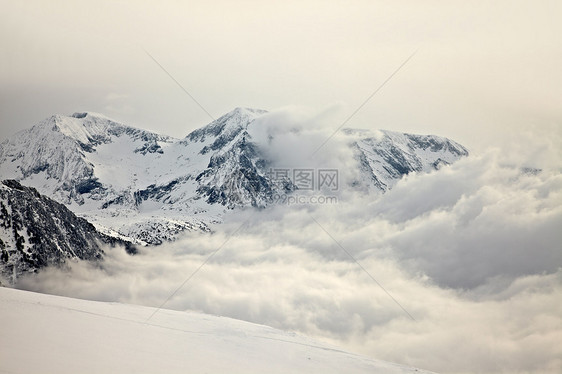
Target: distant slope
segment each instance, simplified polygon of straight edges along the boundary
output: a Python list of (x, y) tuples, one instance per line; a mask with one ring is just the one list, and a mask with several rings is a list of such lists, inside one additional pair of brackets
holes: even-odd
[(0, 287), (0, 329), (2, 336), (0, 343), (0, 372), (17, 373), (196, 373), (425, 373), (419, 370), (355, 355), (305, 337), (263, 326), (226, 318), (188, 312), (161, 310), (147, 321), (155, 309), (147, 307), (88, 301), (34, 293)]
[(450, 165), (462, 157), (468, 156), (468, 151), (461, 145), (449, 139), (433, 135), (416, 135), (383, 130), (375, 132), (351, 129), (343, 129), (344, 134), (357, 139), (350, 144), (355, 151), (355, 156), (359, 163), (359, 167), (364, 183), (383, 192), (390, 190), (403, 176), (413, 172), (429, 172), (437, 170), (446, 165)]
[[(118, 242), (127, 246), (131, 243), (126, 243), (99, 233), (94, 227), (82, 218), (76, 217), (66, 206), (40, 194), (35, 189), (23, 186), (14, 180), (6, 180), (0, 183), (0, 278), (4, 278), (4, 282), (13, 283), (17, 277), (24, 273), (31, 272), (50, 265), (63, 265), (68, 259), (99, 260), (103, 257), (102, 244), (114, 244)], [(129, 246), (129, 250), (134, 250)]]

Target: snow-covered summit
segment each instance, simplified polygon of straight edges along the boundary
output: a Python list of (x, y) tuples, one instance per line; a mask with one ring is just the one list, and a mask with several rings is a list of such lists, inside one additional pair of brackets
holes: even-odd
[(75, 113), (71, 116), (64, 116), (56, 115), (51, 117), (54, 124), (53, 130), (57, 129), (65, 135), (77, 141), (84, 147), (86, 151), (90, 151), (97, 145), (107, 142), (111, 142), (111, 137), (114, 136), (128, 135), (134, 139), (141, 139), (148, 143), (156, 144), (159, 142), (172, 142), (174, 139), (168, 136), (160, 135), (149, 131), (143, 130), (128, 126), (113, 120), (101, 114), (90, 112)]
[(190, 133), (184, 140), (186, 142), (197, 142), (204, 143), (210, 140), (200, 152), (205, 153), (211, 150), (216, 150), (221, 148), (243, 131), (247, 129), (249, 124), (253, 122), (256, 118), (268, 112), (260, 109), (236, 108), (207, 125)]
[[(154, 153), (162, 153), (162, 144), (174, 143), (175, 139), (121, 124), (106, 117), (87, 113), (76, 113), (72, 116), (54, 115), (42, 121), (30, 129), (22, 131), (0, 144), (0, 175), (4, 178), (23, 180), (31, 179), (29, 184), (38, 188), (41, 192), (67, 204), (75, 203), (81, 206), (84, 202), (83, 194), (98, 192), (103, 188), (96, 174), (96, 154), (102, 154), (98, 150), (103, 145), (112, 143), (132, 147), (131, 152), (143, 155)], [(120, 165), (124, 168), (129, 165)]]

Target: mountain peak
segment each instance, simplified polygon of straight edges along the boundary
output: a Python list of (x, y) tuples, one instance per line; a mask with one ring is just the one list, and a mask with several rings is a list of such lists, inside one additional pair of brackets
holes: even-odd
[(69, 138), (80, 143), (81, 147), (90, 145), (94, 146), (103, 143), (110, 142), (112, 137), (118, 137), (125, 133), (135, 139), (139, 139), (149, 143), (153, 143), (158, 141), (169, 142), (174, 139), (165, 135), (161, 135), (145, 130), (140, 129), (123, 124), (108, 117), (102, 114), (91, 112), (76, 112), (70, 116), (60, 115), (51, 116), (47, 121), (52, 127), (48, 128), (59, 132)]
[(235, 109), (225, 114), (205, 127), (210, 127), (214, 129), (219, 128), (223, 131), (225, 129), (235, 127), (242, 127), (246, 128), (248, 124), (258, 117), (266, 113), (266, 110), (240, 107), (236, 107)]
[(203, 127), (192, 132), (186, 137), (189, 141), (196, 142), (203, 142), (208, 137), (219, 137), (231, 138), (241, 131), (246, 129), (248, 125), (258, 117), (266, 113), (266, 110), (238, 107), (227, 113)]
[(235, 109), (228, 113), (227, 114), (227, 115), (231, 113), (238, 113), (242, 115), (245, 114), (255, 115), (259, 115), (267, 113), (267, 110), (256, 108), (240, 107), (236, 107)]
[(71, 115), (71, 117), (81, 119), (81, 118), (92, 117), (104, 119), (112, 121), (110, 118), (100, 113), (87, 111), (89, 112), (76, 112)]
[(102, 115), (96, 115), (92, 113), (85, 112), (83, 113), (75, 113), (71, 116), (55, 116), (55, 124), (61, 133), (80, 142), (80, 143), (85, 144), (89, 143), (91, 139), (105, 135), (109, 126), (119, 125), (119, 124)]

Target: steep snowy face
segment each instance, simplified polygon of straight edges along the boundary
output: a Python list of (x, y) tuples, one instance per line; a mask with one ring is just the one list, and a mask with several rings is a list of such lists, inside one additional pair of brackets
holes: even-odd
[(37, 187), (43, 192), (67, 204), (75, 203), (81, 206), (85, 201), (85, 195), (94, 200), (99, 200), (106, 196), (111, 184), (105, 185), (99, 181), (99, 177), (95, 172), (96, 151), (102, 145), (113, 143), (123, 143), (125, 137), (131, 151), (142, 156), (152, 153), (162, 153), (161, 142), (170, 143), (171, 138), (121, 125), (100, 115), (84, 113), (76, 113), (71, 117), (57, 115), (50, 117), (28, 130), (23, 131), (0, 144), (0, 175), (4, 178), (23, 180)]
[(463, 146), (447, 138), (431, 135), (417, 135), (381, 130), (375, 133), (360, 130), (344, 129), (344, 134), (357, 138), (351, 144), (355, 151), (355, 156), (359, 163), (362, 182), (383, 192), (390, 190), (403, 176), (413, 172), (429, 172), (450, 164), (465, 156), (468, 156), (468, 152)]
[(205, 144), (200, 151), (203, 155), (211, 150), (217, 150), (222, 148), (233, 140), (238, 135), (242, 132), (247, 130), (249, 124), (253, 122), (258, 117), (268, 112), (264, 110), (245, 108), (237, 108), (232, 111), (222, 116), (218, 119), (203, 127), (192, 132), (185, 138), (184, 142), (197, 143)]
[(272, 197), (276, 194), (292, 192), (296, 187), (288, 180), (273, 180), (268, 173), (269, 161), (265, 159), (258, 144), (254, 142), (248, 131), (248, 126), (258, 117), (267, 112), (262, 110), (238, 108), (201, 129), (196, 130), (186, 137), (184, 144), (202, 144), (199, 155), (211, 154), (207, 167), (195, 178), (198, 183), (197, 193), (205, 197), (209, 204), (220, 204), (229, 208), (245, 206), (263, 207), (272, 201)]
[(133, 252), (134, 248), (129, 244), (101, 234), (89, 223), (84, 219), (77, 217), (65, 206), (39, 194), (35, 189), (23, 186), (14, 180), (5, 180), (0, 185), (0, 276), (12, 284), (22, 273), (31, 272), (49, 265), (62, 265), (68, 259), (76, 258), (86, 260), (98, 260), (102, 258), (103, 252), (101, 243), (112, 244), (121, 243)]
[[(179, 140), (120, 124), (101, 115), (89, 113), (76, 113), (71, 116), (55, 115), (3, 142), (0, 146), (0, 177), (16, 179), (65, 204), (76, 213), (92, 222), (97, 228), (110, 235), (133, 240), (142, 244), (156, 244), (186, 229), (207, 229), (205, 223), (193, 218), (178, 219), (156, 213), (165, 203), (166, 197), (172, 205), (176, 200), (167, 195), (181, 178), (189, 178), (189, 171), (192, 164), (189, 151), (179, 144)], [(142, 204), (148, 197), (153, 204)], [(183, 206), (178, 206), (178, 211), (182, 210)]]
[(71, 197), (81, 201), (77, 192), (81, 190), (87, 181), (91, 179), (93, 170), (83, 157), (81, 147), (77, 141), (65, 135), (58, 126), (62, 118), (58, 116), (52, 116), (30, 129), (17, 134), (12, 138), (5, 141), (0, 145), (1, 174), (3, 178), (11, 178), (23, 180), (30, 178), (38, 174), (42, 174), (44, 178), (51, 180), (52, 187), (49, 193), (56, 196), (60, 200), (70, 204)]

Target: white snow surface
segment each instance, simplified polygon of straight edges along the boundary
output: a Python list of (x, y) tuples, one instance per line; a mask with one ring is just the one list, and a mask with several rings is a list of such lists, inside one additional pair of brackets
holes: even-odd
[(347, 352), (296, 334), (233, 319), (191, 312), (160, 310), (141, 306), (89, 301), (36, 293), (0, 287), (0, 372), (9, 373), (239, 373), (429, 373), (418, 369), (377, 360)]

